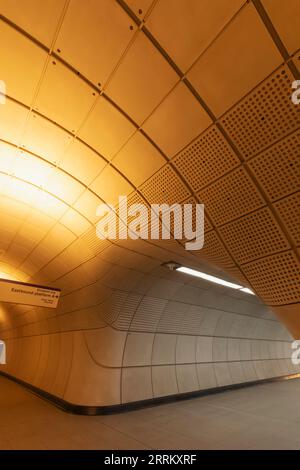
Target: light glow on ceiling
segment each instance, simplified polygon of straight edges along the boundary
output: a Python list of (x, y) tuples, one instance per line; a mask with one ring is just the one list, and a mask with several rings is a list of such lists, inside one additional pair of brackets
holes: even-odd
[(230, 288), (237, 290), (239, 290), (242, 292), (250, 294), (255, 295), (254, 292), (249, 289), (242, 286), (222, 279), (190, 268), (183, 266), (177, 266), (179, 267), (175, 267), (175, 270), (180, 272), (200, 278), (205, 280), (211, 282)]
[(5, 280), (15, 280), (15, 277), (14, 276), (9, 274), (9, 273), (2, 271), (0, 271), (0, 280), (4, 279)]

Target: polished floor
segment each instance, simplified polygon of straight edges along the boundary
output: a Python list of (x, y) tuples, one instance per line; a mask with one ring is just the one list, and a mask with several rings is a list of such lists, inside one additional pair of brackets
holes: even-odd
[(0, 376), (0, 449), (224, 449), (300, 449), (300, 379), (296, 379), (260, 385), (172, 403), (114, 415), (89, 417), (69, 414), (60, 410), (11, 381)]

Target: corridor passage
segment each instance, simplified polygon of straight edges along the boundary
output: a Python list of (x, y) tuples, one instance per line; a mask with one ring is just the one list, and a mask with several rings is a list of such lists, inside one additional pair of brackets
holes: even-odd
[(82, 416), (70, 414), (62, 411), (6, 378), (0, 377), (0, 449), (110, 449), (114, 450), (129, 449), (269, 449), (300, 449), (299, 427), (300, 423), (300, 379), (295, 379), (258, 385), (241, 389), (171, 403), (118, 414), (103, 416)]

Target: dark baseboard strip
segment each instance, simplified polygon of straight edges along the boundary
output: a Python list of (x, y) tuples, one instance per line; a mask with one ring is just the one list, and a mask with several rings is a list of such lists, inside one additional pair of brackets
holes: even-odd
[(37, 387), (15, 377), (0, 370), (0, 375), (24, 387), (39, 397), (52, 403), (52, 404), (66, 412), (82, 415), (89, 415), (89, 416), (110, 414), (126, 412), (148, 407), (184, 400), (210, 395), (233, 390), (240, 389), (262, 384), (278, 382), (288, 379), (299, 378), (299, 374), (294, 374), (240, 383), (183, 393), (133, 402), (106, 406), (101, 406), (77, 405), (66, 401)]

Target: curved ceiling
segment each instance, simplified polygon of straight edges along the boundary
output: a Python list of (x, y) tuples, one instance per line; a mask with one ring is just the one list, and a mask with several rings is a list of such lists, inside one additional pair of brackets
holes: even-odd
[[(7, 277), (59, 285), (60, 279), (107, 247), (111, 247), (110, 257), (118, 266), (124, 257), (136, 268), (147, 271), (171, 259), (194, 267), (208, 265), (211, 273), (220, 272), (252, 288), (263, 301), (272, 307), (296, 336), (300, 333), (300, 324), (297, 315), (300, 298), (300, 144), (300, 108), (291, 102), (291, 83), (300, 76), (298, 0), (252, 0), (201, 0), (85, 0), (24, 0), (20, 9), (17, 0), (0, 0), (1, 76), (6, 85), (6, 104), (0, 107), (0, 207), (2, 222), (0, 232), (1, 250), (0, 271)], [(133, 202), (161, 203), (204, 202), (206, 212), (205, 246), (198, 253), (186, 252), (181, 241), (99, 241), (95, 235), (96, 208), (101, 201), (117, 205), (118, 195), (128, 195)]]

